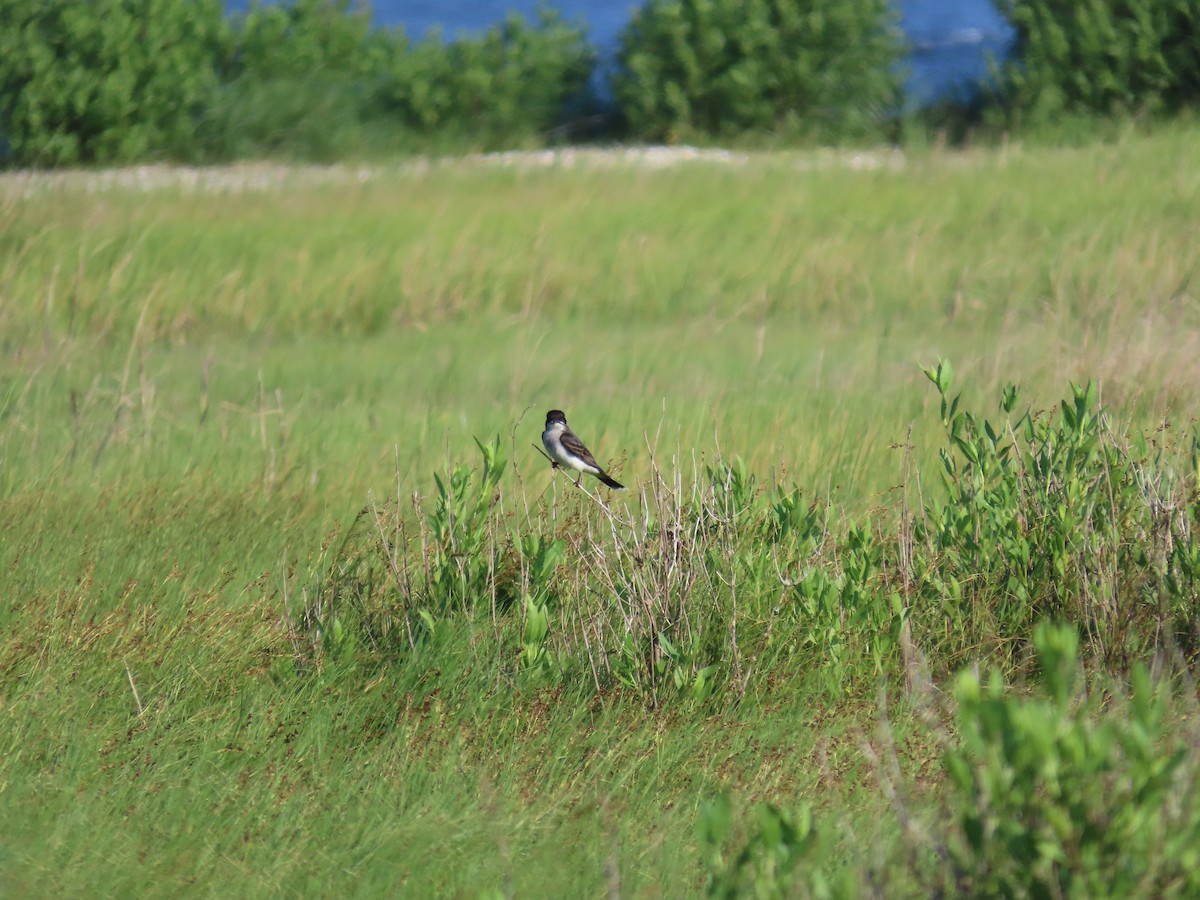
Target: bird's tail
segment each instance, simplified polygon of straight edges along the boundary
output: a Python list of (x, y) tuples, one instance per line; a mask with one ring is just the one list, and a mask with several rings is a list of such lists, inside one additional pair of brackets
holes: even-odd
[(615, 490), (623, 490), (627, 488), (618, 482), (606, 473), (601, 470), (596, 476), (602, 483)]

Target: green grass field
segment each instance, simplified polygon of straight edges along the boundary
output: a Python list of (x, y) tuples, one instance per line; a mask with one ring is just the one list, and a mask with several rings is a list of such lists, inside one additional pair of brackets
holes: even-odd
[[(5, 748), (0, 761), (0, 891), (7, 896), (693, 896), (749, 846), (761, 895), (917, 895), (951, 878), (933, 839), (956, 802), (942, 762), (956, 740), (949, 698), (954, 670), (974, 662), (1025, 679), (1033, 619), (1121, 605), (1131, 582), (1114, 574), (1108, 601), (1095, 592), (1086, 549), (1074, 548), (1079, 599), (1050, 581), (1020, 614), (1007, 612), (1011, 589), (977, 569), (962, 581), (989, 622), (955, 632), (889, 580), (910, 512), (938, 492), (945, 428), (923, 367), (950, 358), (964, 405), (992, 418), (1003, 384), (1020, 384), (1023, 402), (1050, 415), (1076, 382), (1094, 381), (1116, 436), (1148, 435), (1178, 499), (1190, 496), (1188, 449), (1200, 406), (1200, 170), (1189, 160), (1200, 133), (1192, 125), (1085, 148), (934, 153), (867, 170), (800, 153), (753, 156), (738, 164), (519, 167), (463, 162), (369, 170), (370, 178), (263, 169), (237, 189), (103, 185), (100, 174), (0, 179), (0, 679)], [(1094, 631), (1080, 619), (1089, 677), (1127, 681), (1140, 660), (1171, 685), (1152, 759), (1180, 753), (1170, 792), (1193, 799), (1200, 743), (1189, 647)], [(911, 606), (914, 634), (942, 712), (911, 698), (910, 638), (838, 608), (825, 631), (781, 609), (795, 580), (826, 564), (843, 587), (856, 527), (881, 543), (864, 591)], [(553, 474), (535, 447), (548, 408), (557, 407), (631, 491), (593, 501)], [(1153, 608), (1171, 582), (1180, 636), (1196, 606), (1173, 555), (1192, 533), (1181, 512), (1156, 579), (1138, 581), (1136, 602)], [(824, 523), (805, 537), (765, 538), (771, 505), (791, 490)], [(1134, 894), (1186, 893), (1200, 866), (1184, 849), (1132, 888)], [(761, 803), (819, 822), (819, 839), (771, 838)], [(1195, 804), (1164, 805), (1140, 833), (1200, 834)], [(480, 449), (495, 437), (508, 466), (481, 489)], [(709, 846), (702, 837), (727, 793), (734, 823)], [(1114, 526), (1113, 573), (1139, 540)], [(439, 505), (436, 475), (459, 467), (463, 479)], [(549, 633), (530, 637), (540, 607)]]

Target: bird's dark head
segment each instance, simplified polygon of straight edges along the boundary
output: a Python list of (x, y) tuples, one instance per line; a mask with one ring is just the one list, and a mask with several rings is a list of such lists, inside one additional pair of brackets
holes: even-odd
[(546, 425), (548, 426), (556, 422), (560, 422), (566, 425), (566, 418), (565, 414), (562, 410), (552, 409), (546, 413)]

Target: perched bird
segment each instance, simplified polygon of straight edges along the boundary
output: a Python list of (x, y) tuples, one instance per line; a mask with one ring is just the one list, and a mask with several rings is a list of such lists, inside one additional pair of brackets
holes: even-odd
[(578, 486), (584, 472), (592, 474), (611, 489), (622, 490), (626, 487), (610, 477), (597, 463), (591, 453), (579, 438), (568, 428), (564, 411), (555, 409), (547, 412), (545, 428), (542, 434), (542, 440), (555, 468), (560, 464), (581, 473), (574, 483)]

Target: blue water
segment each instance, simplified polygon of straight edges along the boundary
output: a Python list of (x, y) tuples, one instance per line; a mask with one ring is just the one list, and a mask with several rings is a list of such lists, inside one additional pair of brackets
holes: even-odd
[[(912, 48), (907, 64), (909, 74), (907, 89), (909, 104), (921, 105), (939, 98), (967, 99), (988, 76), (988, 58), (1003, 59), (1012, 45), (1012, 31), (990, 0), (894, 0), (899, 6), (902, 27)], [(541, 0), (375, 0), (370, 4), (379, 25), (402, 26), (411, 38), (420, 38), (436, 25), (446, 37), (476, 33), (500, 21), (512, 10), (532, 19)], [(611, 61), (620, 33), (640, 3), (629, 0), (554, 0), (551, 4), (569, 21), (586, 25), (591, 42)], [(228, 0), (231, 7), (245, 7), (245, 0)]]

